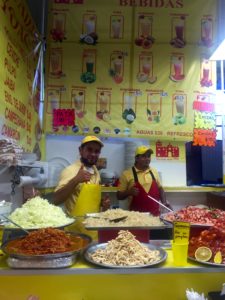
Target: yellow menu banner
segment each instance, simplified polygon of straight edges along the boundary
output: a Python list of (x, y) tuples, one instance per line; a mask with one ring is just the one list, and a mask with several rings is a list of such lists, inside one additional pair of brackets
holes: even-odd
[(0, 97), (1, 101), (0, 110), (0, 136), (3, 138), (13, 138), (27, 151), (35, 151), (40, 154), (39, 144), (41, 137), (41, 126), (38, 117), (39, 110), (40, 92), (38, 85), (32, 89), (34, 77), (37, 64), (38, 53), (35, 53), (34, 49), (38, 43), (38, 37), (37, 30), (25, 2), (21, 0), (13, 1), (5, 1), (1, 0), (0, 11), (1, 26), (0, 31), (1, 46), (0, 49), (1, 64), (0, 77)]
[[(193, 139), (194, 116), (193, 101), (200, 95), (206, 95), (208, 100), (213, 103), (216, 99), (212, 92), (215, 88), (215, 65), (208, 60), (209, 56), (215, 43), (216, 21), (217, 14), (215, 1), (191, 1), (187, 0), (155, 1), (143, 1), (113, 0), (109, 2), (101, 0), (66, 1), (53, 0), (49, 2), (48, 41), (46, 64), (46, 76), (45, 121), (47, 133), (64, 134), (98, 134), (102, 136), (139, 137), (155, 140), (168, 140), (189, 141)], [(52, 126), (53, 109), (75, 109), (74, 126)]]

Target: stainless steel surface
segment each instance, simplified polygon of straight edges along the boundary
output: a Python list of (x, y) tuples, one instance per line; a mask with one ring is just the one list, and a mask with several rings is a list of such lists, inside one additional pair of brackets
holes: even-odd
[[(19, 228), (14, 227), (10, 227), (8, 226), (7, 228), (7, 224), (5, 224), (5, 228), (8, 230), (17, 230), (19, 229), (24, 230), (28, 232), (32, 230), (33, 232), (33, 230), (37, 230), (47, 228), (45, 227), (39, 227), (27, 228), (23, 228), (19, 226), (16, 226)], [(71, 221), (65, 224), (60, 225), (56, 226), (48, 226), (48, 227), (61, 229), (62, 228), (66, 227), (73, 224), (75, 221), (74, 217), (73, 220), (71, 217)], [(16, 224), (15, 222), (13, 223), (12, 221), (10, 222), (14, 224)]]
[(111, 226), (85, 226), (85, 229), (90, 230), (151, 230), (171, 228), (172, 226), (169, 224), (163, 224), (165, 225), (157, 226), (120, 226), (122, 225), (118, 226), (113, 225)]
[(96, 250), (101, 249), (105, 249), (107, 244), (108, 243), (104, 243), (100, 244), (90, 245), (84, 252), (84, 258), (89, 262), (97, 266), (108, 268), (122, 268), (126, 269), (139, 268), (143, 268), (155, 266), (165, 261), (167, 257), (167, 252), (163, 249), (159, 247), (152, 245), (153, 244), (142, 243), (142, 245), (147, 247), (151, 250), (158, 250), (160, 253), (160, 260), (156, 261), (157, 262), (150, 263), (143, 265), (126, 266), (110, 265), (102, 263), (95, 262), (90, 256), (90, 254), (94, 253)]
[(217, 267), (221, 267), (225, 268), (225, 264), (220, 264), (209, 262), (205, 262), (197, 260), (196, 259), (192, 257), (188, 257), (188, 259), (194, 262), (204, 265), (212, 266)]
[[(178, 220), (170, 221), (166, 219), (166, 218), (168, 214), (171, 214), (169, 213), (167, 214), (162, 214), (160, 217), (161, 220), (166, 224), (173, 224), (173, 222), (177, 221), (181, 221), (183, 220), (176, 219)], [(205, 227), (211, 227), (214, 225), (212, 224), (208, 224), (194, 223), (190, 223), (190, 226), (193, 227), (200, 227), (198, 228)], [(186, 222), (188, 221), (183, 221), (185, 222)]]
[(45, 259), (39, 258), (41, 259), (24, 259), (8, 256), (7, 263), (10, 268), (23, 269), (55, 269), (68, 267), (72, 265), (76, 262), (78, 253), (73, 253), (73, 254), (66, 256), (55, 258)]
[(13, 221), (9, 218), (3, 214), (2, 213), (3, 218), (7, 219), (6, 220), (14, 225), (20, 229), (24, 232), (28, 234), (30, 232), (28, 231), (18, 224)]

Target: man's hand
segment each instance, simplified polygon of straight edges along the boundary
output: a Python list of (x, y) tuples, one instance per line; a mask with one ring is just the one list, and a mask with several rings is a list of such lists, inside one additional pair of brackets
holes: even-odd
[(101, 205), (102, 211), (105, 211), (110, 208), (111, 202), (109, 196), (109, 194), (107, 194), (102, 198), (101, 203)]
[(91, 179), (91, 175), (88, 171), (84, 170), (84, 165), (82, 164), (80, 169), (77, 174), (76, 177), (75, 177), (79, 184), (80, 183), (87, 182)]
[(139, 189), (137, 187), (133, 186), (128, 190), (128, 194), (131, 196), (137, 196), (139, 193)]

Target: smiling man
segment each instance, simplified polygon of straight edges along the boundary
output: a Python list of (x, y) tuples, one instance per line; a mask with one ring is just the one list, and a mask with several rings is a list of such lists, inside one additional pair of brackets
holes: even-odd
[(64, 169), (61, 174), (58, 185), (55, 189), (54, 196), (54, 204), (59, 204), (64, 203), (67, 211), (71, 216), (83, 215), (87, 213), (96, 212), (100, 211), (101, 209), (106, 210), (110, 205), (110, 201), (108, 197), (101, 199), (100, 176), (96, 166), (97, 161), (101, 152), (102, 147), (104, 146), (100, 139), (95, 136), (86, 136), (82, 141), (80, 147), (79, 146), (80, 159)]

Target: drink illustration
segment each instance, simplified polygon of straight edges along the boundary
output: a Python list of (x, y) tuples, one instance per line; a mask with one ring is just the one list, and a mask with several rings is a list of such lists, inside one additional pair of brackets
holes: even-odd
[(184, 47), (186, 43), (185, 42), (185, 17), (181, 16), (182, 17), (176, 17), (172, 19), (172, 38), (170, 42), (171, 45), (176, 48), (182, 48)]
[(185, 124), (186, 120), (186, 113), (187, 109), (186, 108), (187, 104), (186, 101), (186, 95), (177, 95), (177, 94), (173, 96), (173, 124), (176, 125), (180, 125)]
[(123, 56), (120, 52), (116, 52), (111, 54), (111, 59), (110, 65), (111, 63), (110, 70), (110, 74), (113, 78), (116, 83), (118, 84), (122, 82), (123, 80), (124, 64), (124, 60)]
[(138, 18), (138, 35), (136, 39), (135, 40), (135, 45), (138, 46), (139, 46), (145, 49), (149, 49), (153, 45), (155, 40), (152, 35), (153, 19), (151, 15), (145, 14), (140, 14)]
[(53, 23), (51, 33), (51, 35), (54, 41), (58, 41), (62, 42), (65, 37), (65, 31), (66, 19), (66, 15), (62, 13), (56, 13), (54, 14), (53, 15)]
[(103, 120), (107, 121), (110, 120), (110, 105), (111, 93), (107, 91), (101, 91), (97, 93), (97, 100), (96, 115), (97, 119)]
[(112, 15), (111, 18), (111, 23), (110, 21), (111, 26), (110, 31), (110, 37), (114, 39), (119, 39), (123, 37), (123, 16), (118, 15), (116, 16), (117, 15)]
[(136, 97), (135, 93), (131, 92), (126, 92), (123, 97), (123, 107), (122, 118), (127, 122), (125, 123), (129, 124), (133, 123), (136, 118)]
[(86, 72), (93, 73), (94, 71), (94, 58), (92, 56), (88, 56), (86, 59)]
[(149, 57), (146, 57), (146, 59), (142, 61), (142, 72), (147, 75), (149, 76), (150, 75), (151, 67), (151, 61)]
[(82, 29), (82, 33), (80, 36), (80, 42), (91, 45), (95, 45), (97, 43), (98, 37), (96, 31), (97, 16), (94, 14), (84, 14), (83, 17)]
[(85, 95), (84, 91), (74, 90), (72, 90), (72, 99), (75, 110), (76, 116), (79, 118), (83, 118), (84, 114), (84, 108), (85, 100), (84, 102), (85, 96)]
[(151, 36), (151, 27), (152, 19), (149, 17), (144, 17), (140, 19), (140, 36), (146, 37)]
[(153, 59), (152, 54), (146, 55), (147, 54), (142, 55), (142, 53), (139, 57), (139, 71), (137, 75), (137, 80), (140, 82), (146, 82), (146, 81), (151, 84), (155, 83), (157, 79), (157, 77), (153, 75)]
[(60, 77), (62, 74), (62, 49), (58, 48), (53, 48), (55, 49), (51, 49), (50, 56), (50, 74), (54, 76), (55, 77)]
[(171, 58), (171, 70), (170, 79), (173, 81), (180, 81), (184, 79), (184, 58), (183, 56), (179, 56), (173, 55)]
[(201, 20), (201, 40), (203, 45), (207, 47), (211, 47), (212, 45), (213, 35), (212, 37), (213, 29), (213, 23), (211, 18), (205, 18)]
[(84, 50), (83, 57), (83, 65), (82, 70), (81, 81), (85, 83), (91, 83), (95, 81), (96, 79), (96, 52), (94, 49), (93, 51), (89, 50)]
[(60, 92), (58, 90), (54, 89), (48, 89), (47, 94), (47, 113), (52, 114), (54, 109), (59, 109), (60, 107)]
[(148, 93), (147, 104), (147, 115), (148, 121), (157, 123), (160, 121), (161, 111), (161, 97), (159, 93), (150, 93), (149, 95)]
[(211, 62), (208, 60), (203, 58), (201, 65), (201, 76), (200, 83), (202, 87), (208, 87), (212, 86), (211, 67)]

